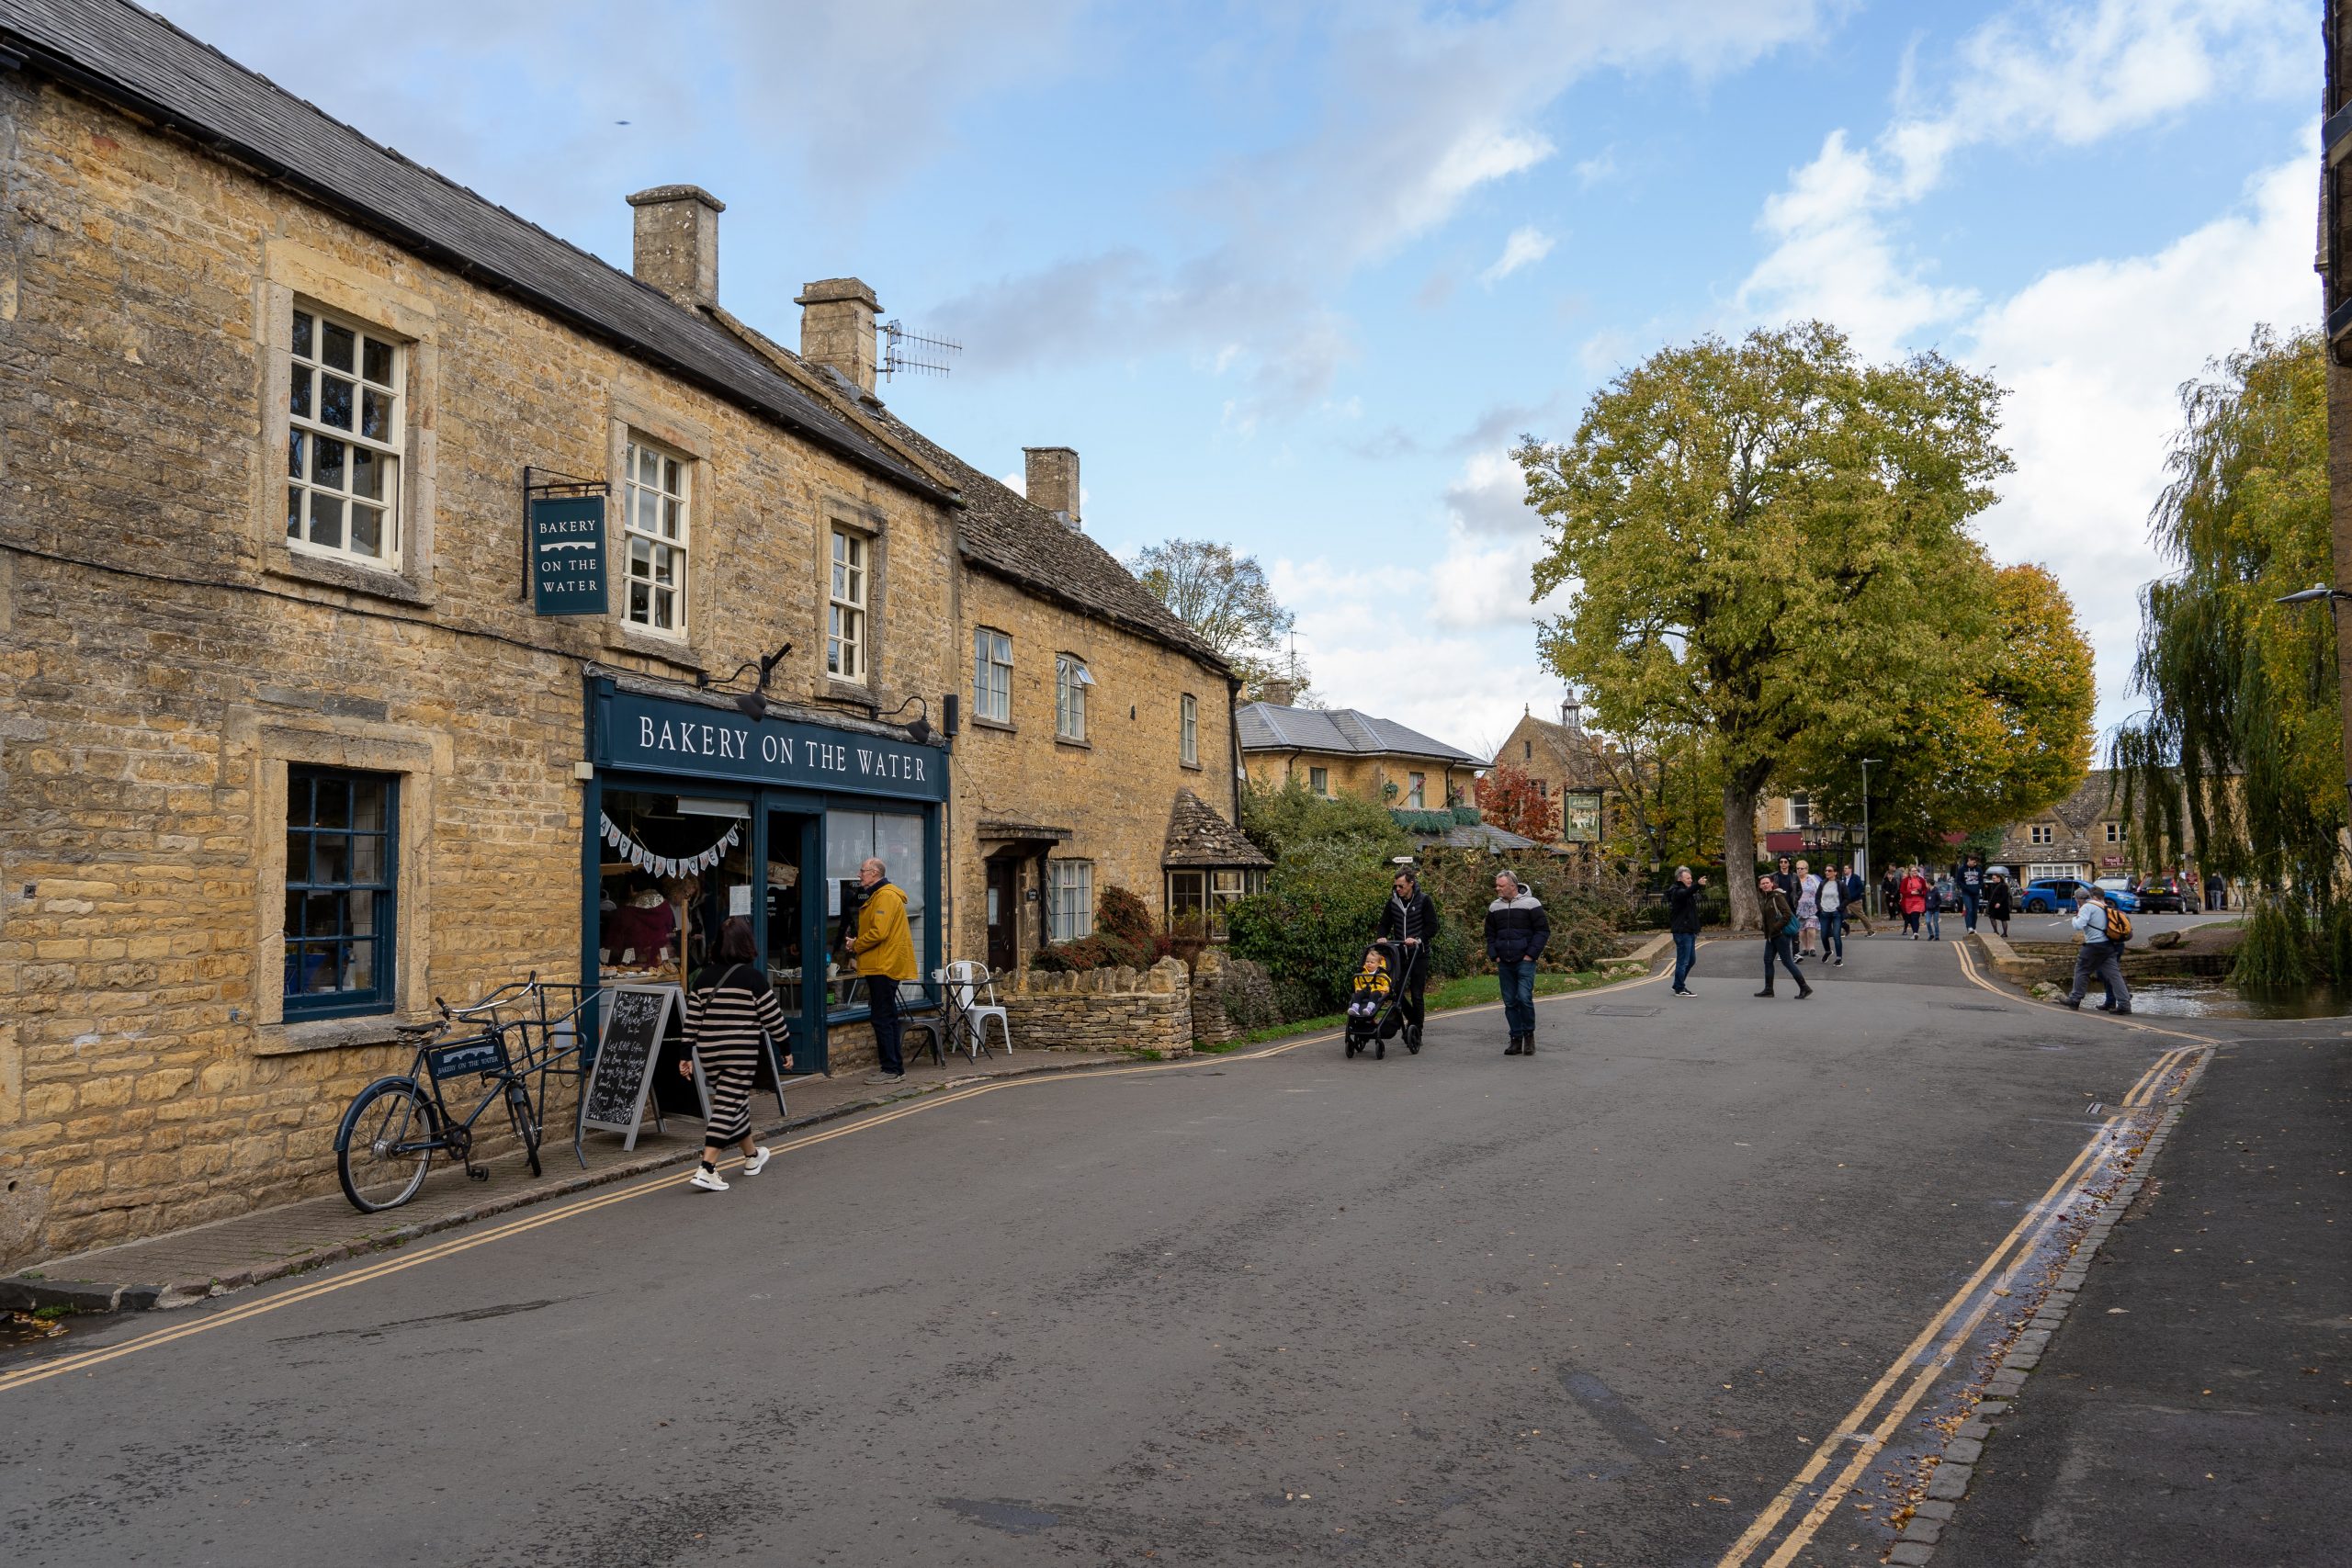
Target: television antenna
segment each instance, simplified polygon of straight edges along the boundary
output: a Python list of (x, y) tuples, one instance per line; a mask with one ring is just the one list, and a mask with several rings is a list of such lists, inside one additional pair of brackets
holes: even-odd
[(913, 333), (895, 318), (881, 326), (885, 341), (879, 371), (885, 378), (905, 373), (914, 373), (943, 376), (950, 374), (947, 357), (961, 351), (962, 345), (951, 340)]

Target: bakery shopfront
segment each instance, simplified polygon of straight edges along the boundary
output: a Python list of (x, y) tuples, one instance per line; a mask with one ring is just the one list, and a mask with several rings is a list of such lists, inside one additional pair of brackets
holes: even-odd
[(905, 895), (920, 973), (939, 965), (943, 837), (948, 750), (924, 732), (752, 701), (613, 671), (592, 671), (587, 683), (589, 767), (584, 772), (582, 971), (608, 986), (684, 984), (701, 967), (725, 919), (745, 916), (791, 1025), (795, 1073), (828, 1071), (831, 1033), (869, 1018), (865, 990), (843, 947), (844, 922), (856, 913), (861, 863), (877, 856)]

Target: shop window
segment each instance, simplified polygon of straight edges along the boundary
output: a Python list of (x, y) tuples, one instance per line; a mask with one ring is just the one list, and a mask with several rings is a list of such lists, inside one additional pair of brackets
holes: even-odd
[(1415, 772), (1408, 773), (1408, 786), (1406, 802), (1408, 808), (1419, 810), (1426, 808), (1426, 774)]
[(1198, 766), (1197, 701), (1193, 695), (1187, 694), (1180, 696), (1180, 761), (1188, 766)]
[(286, 840), (284, 1015), (290, 1019), (389, 1011), (393, 1006), (392, 973), (396, 937), (397, 779), (391, 775), (296, 766), (288, 773)]
[(974, 665), (974, 714), (977, 718), (1005, 724), (1012, 723), (1011, 689), (1012, 668), (1012, 638), (1006, 634), (983, 626), (976, 630)]
[(303, 305), (292, 311), (288, 440), (287, 541), (294, 549), (396, 569), (401, 558), (399, 483), (405, 448), (403, 349), (379, 331)]
[(1047, 941), (1054, 942), (1074, 941), (1093, 934), (1093, 867), (1091, 862), (1050, 859), (1047, 863)]
[(827, 672), (839, 680), (862, 682), (866, 679), (867, 659), (866, 637), (870, 542), (861, 535), (838, 526), (832, 529), (827, 651)]
[(1309, 788), (1311, 793), (1328, 798), (1330, 793), (1329, 772), (1327, 767), (1309, 767)]
[(1228, 919), (1231, 907), (1242, 899), (1263, 890), (1263, 872), (1257, 870), (1219, 870), (1210, 873), (1210, 900), (1209, 921), (1211, 936), (1221, 942), (1228, 937)]
[(1084, 741), (1087, 737), (1087, 691), (1094, 682), (1083, 661), (1072, 655), (1063, 654), (1057, 657), (1056, 686), (1057, 697), (1057, 737), (1067, 740)]
[(858, 886), (862, 865), (869, 857), (882, 861), (888, 880), (902, 891), (919, 974), (928, 974), (939, 962), (926, 937), (928, 894), (923, 817), (914, 814), (831, 809), (826, 813), (824, 829), (829, 949), (839, 951), (842, 919), (863, 897)]
[(686, 632), (688, 554), (691, 530), (691, 462), (632, 434), (626, 450), (621, 502), (623, 521), (628, 621), (670, 636), (683, 637)]

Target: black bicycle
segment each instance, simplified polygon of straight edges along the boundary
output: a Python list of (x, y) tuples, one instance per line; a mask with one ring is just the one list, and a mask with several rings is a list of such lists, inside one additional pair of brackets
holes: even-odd
[[(493, 1105), (503, 1105), (534, 1177), (542, 1173), (539, 1151), (544, 1122), (547, 1075), (578, 1052), (578, 1031), (561, 1027), (576, 1020), (580, 1004), (551, 1011), (548, 993), (579, 989), (541, 986), (534, 975), (468, 1008), (453, 1010), (437, 998), (438, 1021), (402, 1027), (400, 1032), (417, 1041), (417, 1054), (407, 1074), (379, 1078), (363, 1089), (344, 1113), (335, 1139), (340, 1182), (348, 1200), (364, 1213), (394, 1208), (411, 1200), (422, 1187), (436, 1152), (455, 1154), (474, 1180), (487, 1180), (490, 1172), (472, 1159), (474, 1123)], [(476, 1077), (487, 1087), (482, 1098), (460, 1119), (445, 1102), (443, 1085)], [(452, 1041), (441, 1038), (461, 1021), (480, 1031)], [(527, 1080), (539, 1078), (539, 1097), (535, 1102)]]

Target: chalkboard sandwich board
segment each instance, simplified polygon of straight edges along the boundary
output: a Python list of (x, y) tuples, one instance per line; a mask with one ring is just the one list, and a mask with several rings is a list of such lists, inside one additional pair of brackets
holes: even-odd
[[(633, 1150), (645, 1112), (654, 1068), (661, 1057), (663, 1039), (679, 1003), (679, 989), (671, 985), (610, 987), (604, 990), (599, 1048), (581, 1104), (580, 1127), (615, 1131), (626, 1134), (624, 1148)], [(654, 1115), (660, 1126), (658, 1104)]]

